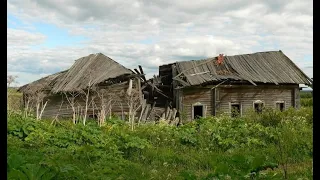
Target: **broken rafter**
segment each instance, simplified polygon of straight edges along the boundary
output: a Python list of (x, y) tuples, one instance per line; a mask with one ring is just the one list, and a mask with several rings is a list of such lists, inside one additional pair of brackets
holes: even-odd
[[(159, 76), (154, 75), (153, 78), (153, 82), (159, 84), (161, 84), (161, 77)], [(163, 75), (162, 77), (164, 77)]]
[(192, 76), (204, 74), (211, 72), (209, 71), (205, 71), (207, 72), (202, 72), (198, 73), (190, 74), (187, 76)]
[(189, 86), (189, 84), (178, 77), (176, 77), (174, 78), (172, 79), (178, 81), (184, 86)]
[(135, 68), (134, 71), (138, 74), (142, 74)]
[(166, 95), (158, 88), (153, 84), (149, 82), (146, 83), (149, 85), (153, 88), (160, 94), (167, 98), (172, 100), (172, 98), (171, 98)]
[(144, 75), (143, 69), (142, 68), (139, 64), (138, 66), (140, 71), (140, 74), (143, 74), (143, 76), (142, 77), (145, 82), (147, 81)]
[(229, 80), (225, 80), (215, 86), (210, 89), (212, 90), (216, 88), (227, 81)]
[(173, 78), (175, 78), (179, 76), (185, 72), (195, 68), (201, 65), (209, 63), (209, 62), (213, 60), (211, 59), (206, 60), (205, 62), (197, 64), (197, 65), (190, 68), (186, 69), (182, 71), (177, 75)]

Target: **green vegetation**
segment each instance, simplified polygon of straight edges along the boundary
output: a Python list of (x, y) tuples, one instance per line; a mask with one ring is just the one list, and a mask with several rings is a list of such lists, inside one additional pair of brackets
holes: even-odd
[(22, 95), (21, 93), (17, 92), (17, 90), (12, 88), (8, 88), (7, 93), (7, 98), (8, 96), (7, 102), (7, 106), (8, 110), (17, 110), (21, 109)]
[(308, 107), (312, 107), (313, 105), (313, 96), (311, 91), (302, 91), (300, 92), (301, 102), (301, 106)]
[[(229, 177), (239, 179), (249, 179), (254, 176), (264, 179), (278, 179), (284, 176), (284, 169), (288, 177), (312, 179), (312, 161), (313, 153), (312, 130), (312, 121), (304, 115), (307, 107), (298, 111), (290, 110), (282, 113), (267, 109), (262, 115), (248, 115), (244, 117), (234, 119), (224, 116), (202, 119), (177, 128), (163, 124), (146, 124), (138, 126), (134, 131), (130, 130), (129, 125), (117, 120), (110, 120), (102, 127), (98, 127), (93, 121), (85, 126), (80, 124), (74, 125), (66, 121), (50, 125), (50, 121), (37, 121), (32, 118), (24, 118), (18, 114), (12, 114), (8, 120), (8, 169), (9, 179), (156, 179), (211, 179), (215, 177), (221, 179)], [(253, 116), (256, 116), (255, 121), (252, 121)]]
[(307, 98), (312, 98), (313, 97), (312, 92), (313, 91), (300, 91), (300, 96), (302, 99)]
[(8, 179), (40, 179), (44, 180), (55, 179), (176, 179), (200, 180), (219, 179), (283, 179), (286, 175), (287, 179), (313, 179), (313, 112), (312, 107), (303, 107), (298, 110), (291, 109), (281, 112), (267, 109), (261, 114), (249, 112), (242, 117), (232, 118), (225, 116), (211, 117), (195, 121), (178, 127), (170, 126), (166, 124), (141, 124), (132, 131), (128, 123), (115, 119), (110, 119), (100, 128), (95, 121), (89, 121), (86, 126), (79, 124), (74, 125), (71, 121), (56, 121), (44, 120), (38, 121), (30, 117), (25, 118), (19, 113), (11, 113), (8, 119), (7, 137), (8, 141), (7, 163)]

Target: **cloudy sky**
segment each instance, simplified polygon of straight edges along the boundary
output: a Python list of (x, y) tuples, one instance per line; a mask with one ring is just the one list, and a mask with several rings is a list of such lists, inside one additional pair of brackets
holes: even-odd
[(257, 0), (253, 1), (247, 0), (218, 1), (206, 0), (187, 1), (183, 0), (135, 0), (129, 1), (108, 0), (9, 0), (7, 4), (7, 41), (8, 52), (7, 62), (8, 74), (18, 76), (17, 85), (22, 85), (56, 72), (67, 69), (79, 58), (94, 53), (101, 52), (128, 68), (135, 68), (141, 64), (148, 77), (158, 73), (158, 65), (176, 61), (198, 59), (217, 56), (220, 52), (226, 55), (232, 55), (265, 51), (281, 50), (299, 66), (309, 77), (313, 77), (313, 2), (309, 0)]

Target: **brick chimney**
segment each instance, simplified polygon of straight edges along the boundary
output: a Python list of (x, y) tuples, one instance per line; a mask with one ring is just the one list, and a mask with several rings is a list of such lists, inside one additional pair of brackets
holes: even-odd
[(223, 54), (219, 54), (217, 62), (217, 64), (222, 64), (224, 59), (224, 58)]

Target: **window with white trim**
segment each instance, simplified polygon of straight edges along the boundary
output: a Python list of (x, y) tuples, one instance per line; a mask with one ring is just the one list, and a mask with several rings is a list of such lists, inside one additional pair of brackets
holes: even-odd
[(196, 103), (192, 105), (192, 119), (198, 119), (202, 117), (206, 117), (206, 105), (200, 103)]
[(237, 117), (241, 116), (242, 109), (241, 108), (241, 104), (239, 103), (230, 103), (231, 118), (232, 117)]
[(255, 112), (259, 113), (263, 113), (262, 112), (264, 106), (264, 102), (260, 100), (256, 100), (258, 101), (254, 101), (253, 105)]

